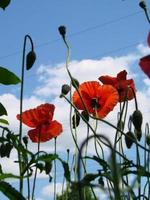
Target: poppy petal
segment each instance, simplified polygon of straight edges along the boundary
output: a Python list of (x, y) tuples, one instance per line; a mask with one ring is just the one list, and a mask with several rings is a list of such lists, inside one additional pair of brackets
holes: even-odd
[(122, 71), (117, 74), (117, 77), (118, 81), (122, 80), (126, 80), (127, 73), (126, 70), (124, 70)]
[(103, 84), (107, 84), (112, 85), (116, 84), (117, 80), (117, 78), (106, 75), (107, 76), (101, 76), (98, 78)]
[(81, 101), (83, 100), (89, 112), (91, 112), (91, 110), (89, 106), (88, 105), (89, 103), (87, 102), (91, 101), (91, 98), (95, 98), (97, 95), (97, 91), (99, 87), (100, 86), (101, 86), (99, 82), (95, 81), (89, 81), (87, 82), (82, 83), (79, 87), (79, 91), (82, 97), (82, 98), (83, 99), (81, 100), (81, 99), (77, 91), (74, 92), (73, 97), (73, 101), (75, 105), (78, 109), (83, 110), (85, 109), (84, 105)]
[(99, 118), (103, 118), (106, 117), (107, 114), (111, 111), (112, 111), (115, 106), (118, 102), (119, 98), (117, 90), (112, 86), (110, 85), (105, 85), (105, 84), (101, 86), (100, 99), (100, 105), (101, 105), (100, 109), (98, 109), (97, 113)]
[[(50, 122), (52, 120), (55, 107), (53, 104), (51, 104), (45, 103), (47, 104), (43, 104), (34, 109), (30, 109), (22, 113), (22, 122), (26, 125), (30, 127), (36, 127), (38, 126), (46, 121)], [(19, 120), (21, 119), (20, 114), (17, 115), (17, 116), (18, 121)]]
[(28, 135), (32, 142), (38, 143), (39, 142), (44, 142), (48, 141), (53, 138), (58, 136), (63, 131), (62, 124), (61, 125), (58, 121), (54, 120), (53, 122), (52, 120), (50, 124), (43, 125), (45, 124), (42, 125), (42, 126), (28, 131)]
[(150, 78), (150, 55), (148, 55), (144, 57), (140, 59), (140, 60), (139, 64), (144, 73)]

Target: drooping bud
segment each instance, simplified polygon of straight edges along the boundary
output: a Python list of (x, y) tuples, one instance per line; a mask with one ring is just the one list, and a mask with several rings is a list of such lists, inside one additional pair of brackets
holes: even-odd
[(36, 55), (34, 51), (31, 51), (27, 54), (26, 59), (26, 68), (28, 71), (31, 67), (32, 68), (33, 65), (36, 59)]
[(66, 27), (64, 26), (59, 26), (58, 30), (59, 30), (60, 35), (64, 38), (65, 38), (66, 32)]
[(130, 149), (132, 145), (135, 140), (135, 136), (134, 136), (133, 132), (129, 131), (125, 134), (125, 141), (127, 148), (129, 148)]
[(132, 115), (132, 121), (134, 126), (137, 131), (141, 131), (142, 121), (143, 123), (143, 117), (141, 111), (137, 110), (136, 109)]
[(11, 0), (1, 0), (0, 2), (0, 6), (4, 11), (5, 9), (8, 5), (9, 5)]
[(67, 95), (70, 90), (71, 89), (69, 85), (65, 84), (62, 86), (61, 93), (62, 94)]
[(146, 4), (144, 0), (141, 0), (139, 4), (140, 7), (145, 10), (147, 9)]

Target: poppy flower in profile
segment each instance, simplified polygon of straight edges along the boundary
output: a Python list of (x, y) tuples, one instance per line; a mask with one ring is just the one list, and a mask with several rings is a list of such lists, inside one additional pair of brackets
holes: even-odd
[[(45, 103), (47, 104), (43, 104), (33, 109), (29, 109), (29, 110), (23, 112), (22, 115), (22, 122), (26, 125), (34, 129), (32, 129), (28, 131), (29, 138), (33, 141), (32, 142), (38, 143), (39, 142), (44, 142), (48, 141), (53, 138), (58, 136), (63, 131), (62, 126), (58, 121), (54, 120), (52, 120), (53, 118), (54, 111), (55, 107), (53, 104)], [(21, 118), (20, 114), (18, 114), (17, 117), (18, 120), (20, 120)]]
[(148, 55), (144, 57), (140, 59), (140, 60), (139, 64), (143, 72), (150, 78), (150, 55)]
[[(144, 73), (150, 78), (150, 55), (148, 55), (143, 57), (142, 57), (139, 62), (139, 65)], [(147, 42), (150, 47), (150, 31), (147, 38)]]
[[(112, 77), (107, 75), (105, 76), (100, 76), (99, 79), (103, 84), (107, 84), (111, 85), (116, 88), (119, 94), (119, 102), (123, 102), (125, 100), (126, 94), (128, 100), (132, 100), (134, 98), (134, 94), (132, 90), (134, 90), (135, 93), (136, 91), (133, 79), (128, 79), (127, 81), (127, 74), (126, 70), (124, 70), (120, 72), (117, 75), (117, 77)], [(128, 94), (125, 93), (129, 92), (128, 93)], [(127, 90), (128, 88), (128, 92)]]
[(75, 106), (80, 110), (85, 110), (85, 109), (85, 105), (88, 112), (100, 118), (104, 118), (109, 112), (113, 110), (114, 106), (117, 104), (118, 100), (118, 93), (116, 89), (110, 85), (101, 85), (99, 82), (95, 81), (88, 81), (81, 84), (78, 89), (80, 94), (82, 98), (82, 101), (81, 99), (77, 91), (74, 92), (73, 95), (72, 99)]

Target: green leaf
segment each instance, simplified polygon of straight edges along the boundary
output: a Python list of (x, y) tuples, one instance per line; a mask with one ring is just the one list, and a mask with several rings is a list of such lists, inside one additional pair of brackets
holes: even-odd
[(4, 106), (0, 103), (0, 116), (5, 115), (7, 115), (7, 112)]
[(0, 6), (4, 11), (5, 9), (5, 8), (9, 5), (11, 0), (0, 0)]
[(9, 122), (7, 120), (0, 118), (0, 123), (7, 125), (9, 125)]
[(16, 84), (20, 83), (21, 81), (14, 73), (10, 71), (3, 67), (0, 67), (0, 83), (5, 85)]
[(0, 191), (6, 196), (10, 199), (13, 200), (19, 200), (17, 199), (21, 200), (25, 200), (25, 198), (20, 194), (22, 193), (20, 193), (8, 183), (3, 181), (1, 181), (0, 184)]
[(68, 163), (67, 163), (61, 159), (59, 157), (58, 159), (62, 164), (64, 171), (64, 175), (67, 181), (70, 181), (71, 180), (70, 176), (70, 172)]

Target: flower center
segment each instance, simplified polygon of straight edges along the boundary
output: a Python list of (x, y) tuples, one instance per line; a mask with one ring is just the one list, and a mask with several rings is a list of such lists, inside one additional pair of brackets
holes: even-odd
[(90, 104), (92, 108), (96, 109), (100, 108), (100, 105), (97, 98), (92, 98)]

